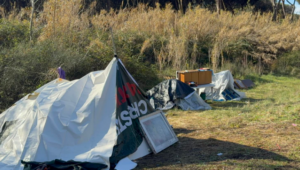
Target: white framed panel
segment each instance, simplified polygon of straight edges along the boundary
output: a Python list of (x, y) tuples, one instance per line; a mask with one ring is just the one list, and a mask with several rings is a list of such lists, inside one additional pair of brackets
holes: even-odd
[(144, 134), (149, 145), (153, 152), (154, 153), (156, 154), (175, 143), (179, 140), (178, 139), (172, 128), (169, 124), (167, 120), (162, 111), (157, 111), (155, 112), (150, 114), (139, 118)]

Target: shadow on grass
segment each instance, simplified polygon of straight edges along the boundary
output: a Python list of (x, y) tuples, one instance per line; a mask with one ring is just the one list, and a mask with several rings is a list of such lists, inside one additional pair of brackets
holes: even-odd
[(190, 133), (196, 130), (192, 130), (181, 128), (177, 128), (173, 130), (175, 131), (174, 132), (177, 134), (183, 133), (186, 134)]
[[(136, 161), (139, 163), (137, 169), (163, 167), (170, 166), (171, 170), (173, 166), (183, 167), (192, 164), (197, 164), (201, 165), (214, 162), (228, 160), (238, 160), (243, 161), (255, 159), (259, 159), (275, 161), (292, 161), (285, 157), (275, 153), (259, 148), (251, 147), (235, 143), (224, 141), (219, 140), (211, 138), (207, 139), (197, 139), (185, 137), (179, 137), (179, 142), (173, 145), (159, 153), (155, 155), (151, 154), (140, 159)], [(268, 165), (259, 165), (248, 163), (242, 166), (251, 167), (256, 166), (264, 168), (260, 166), (270, 166)], [(176, 133), (184, 131), (181, 129), (175, 129)], [(223, 154), (219, 156), (220, 152)], [(187, 130), (186, 133), (190, 133)]]

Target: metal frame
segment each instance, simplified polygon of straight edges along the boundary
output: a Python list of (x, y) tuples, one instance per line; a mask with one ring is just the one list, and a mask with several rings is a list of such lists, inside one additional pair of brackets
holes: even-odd
[[(142, 129), (143, 132), (147, 142), (149, 145), (154, 154), (156, 154), (163, 150), (172, 145), (178, 141), (178, 139), (172, 128), (168, 122), (163, 112), (161, 111), (157, 111), (150, 114), (139, 118)], [(154, 136), (155, 134), (151, 133), (149, 130), (149, 126), (153, 126), (151, 127), (160, 132), (164, 129), (163, 133), (166, 134), (165, 132), (166, 132), (170, 133), (166, 135), (172, 135), (171, 136), (171, 138), (167, 139), (166, 137), (168, 136), (160, 134), (156, 134), (159, 135), (160, 136)], [(146, 125), (146, 123), (155, 123), (148, 120), (153, 120), (159, 117), (164, 121), (162, 123), (160, 120), (160, 126), (154, 126), (154, 124), (150, 125)], [(156, 145), (154, 140), (160, 138), (163, 142), (158, 145), (157, 146), (157, 142)]]

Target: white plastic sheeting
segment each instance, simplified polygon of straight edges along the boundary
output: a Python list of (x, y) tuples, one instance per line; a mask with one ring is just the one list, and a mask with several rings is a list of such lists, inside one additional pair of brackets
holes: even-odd
[(226, 101), (226, 100), (222, 94), (222, 93), (225, 89), (229, 88), (233, 90), (240, 95), (240, 98), (236, 98), (235, 100), (239, 100), (242, 98), (246, 98), (246, 96), (244, 92), (240, 92), (234, 89), (234, 80), (232, 75), (230, 71), (228, 70), (217, 73), (215, 73), (212, 77), (212, 82), (215, 86), (213, 87), (213, 91), (210, 87), (206, 88), (205, 89), (206, 94), (206, 98), (209, 99), (220, 101)]
[(138, 148), (137, 151), (127, 157), (131, 160), (134, 160), (145, 156), (153, 152), (151, 151), (150, 147), (146, 141), (145, 137), (144, 139), (143, 137), (143, 142), (141, 144)]
[(195, 91), (183, 99), (179, 99), (175, 101), (178, 106), (183, 110), (210, 110), (211, 108), (211, 106), (204, 101)]
[(127, 157), (123, 159), (119, 161), (119, 162), (115, 168), (115, 170), (130, 170), (134, 169), (137, 165), (138, 164), (132, 161)]
[(44, 162), (59, 159), (66, 161), (70, 160), (102, 163), (109, 166), (109, 158), (113, 152), (113, 147), (117, 140), (115, 116), (116, 108), (116, 65), (117, 60), (113, 59), (104, 71), (93, 72), (78, 80), (70, 81), (60, 80), (55, 80), (45, 85), (36, 91), (36, 98), (26, 96), (0, 115), (0, 131), (5, 124), (11, 123), (2, 136), (0, 143), (0, 169), (11, 170), (9, 169), (19, 170), (24, 169), (19, 160)]

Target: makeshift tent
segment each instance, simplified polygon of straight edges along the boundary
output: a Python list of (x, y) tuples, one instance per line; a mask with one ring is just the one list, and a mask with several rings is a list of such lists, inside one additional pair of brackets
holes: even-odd
[(166, 110), (170, 109), (176, 105), (180, 107), (181, 109), (186, 110), (201, 110), (199, 109), (207, 110), (212, 108), (197, 94), (195, 90), (186, 84), (178, 80), (174, 79), (169, 79), (171, 80), (166, 80), (160, 83), (151, 89), (147, 91), (147, 94), (151, 104), (155, 109)]
[(138, 118), (155, 111), (146, 98), (146, 94), (141, 90), (119, 59), (114, 58), (109, 64), (105, 70), (90, 73), (80, 79), (72, 81), (57, 79), (45, 85), (38, 89), (32, 94), (26, 96), (19, 101), (0, 115), (0, 169), (8, 170), (12, 169), (16, 170), (23, 169), (24, 165), (21, 164), (21, 159), (29, 168), (34, 166), (37, 162), (48, 162), (48, 164), (59, 163), (65, 165), (70, 160), (78, 162), (82, 162), (83, 166), (86, 162), (97, 163), (102, 167), (107, 167), (113, 169), (120, 160), (128, 156), (132, 159), (147, 155), (151, 152), (147, 143), (143, 137)]
[(234, 89), (234, 80), (232, 75), (230, 71), (228, 70), (217, 73), (215, 73), (212, 78), (212, 84), (216, 85), (213, 88), (213, 89), (209, 87), (210, 88), (205, 88), (206, 97), (207, 99), (211, 99), (217, 101), (224, 101), (228, 100), (227, 96), (226, 95), (230, 94), (230, 98), (233, 100), (239, 100), (246, 97), (245, 93), (241, 92), (238, 91)]

